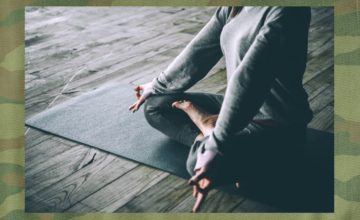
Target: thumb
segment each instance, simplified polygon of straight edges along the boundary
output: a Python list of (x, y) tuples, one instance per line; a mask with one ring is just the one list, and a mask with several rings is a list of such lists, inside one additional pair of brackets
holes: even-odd
[(175, 106), (177, 108), (178, 101), (176, 101), (171, 104), (171, 105), (174, 109)]
[(174, 102), (170, 105), (174, 108), (179, 108), (179, 104), (183, 103), (181, 102), (183, 101), (176, 101)]

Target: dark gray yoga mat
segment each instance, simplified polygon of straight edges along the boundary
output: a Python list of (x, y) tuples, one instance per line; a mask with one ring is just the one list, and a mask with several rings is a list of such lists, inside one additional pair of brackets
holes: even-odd
[(131, 160), (172, 173), (185, 178), (189, 177), (185, 165), (187, 156), (189, 149), (188, 147), (171, 140), (161, 133), (148, 125), (144, 116), (142, 109), (136, 113), (132, 113), (127, 109), (135, 100), (133, 88), (128, 85), (120, 84), (110, 84), (65, 102), (30, 118), (26, 121), (26, 125), (71, 140), (112, 153)]
[[(38, 114), (26, 121), (26, 125), (83, 144), (103, 150), (140, 163), (169, 172), (184, 178), (189, 178), (185, 164), (189, 149), (188, 147), (171, 140), (160, 132), (152, 128), (146, 121), (142, 110), (135, 113), (128, 112), (128, 106), (135, 101), (132, 86), (121, 84), (110, 84), (65, 102)], [(305, 147), (309, 156), (305, 162), (310, 165), (309, 160), (315, 161), (317, 165), (312, 166), (310, 169), (314, 169), (315, 166), (323, 168), (318, 172), (323, 172), (325, 168), (330, 169), (327, 173), (332, 173), (333, 165), (333, 134), (312, 129), (308, 129), (307, 138), (308, 142)]]

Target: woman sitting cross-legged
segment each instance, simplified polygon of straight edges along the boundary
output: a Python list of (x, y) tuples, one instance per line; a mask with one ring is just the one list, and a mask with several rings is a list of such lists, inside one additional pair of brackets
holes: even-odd
[[(161, 74), (151, 82), (135, 87), (135, 94), (138, 99), (129, 109), (136, 112), (145, 101), (144, 109), (146, 118), (150, 125), (170, 137), (190, 147), (186, 167), (192, 177), (189, 182), (194, 188), (193, 195), (197, 198), (193, 208), (194, 212), (198, 210), (208, 191), (216, 186), (235, 182), (239, 187), (239, 180), (254, 167), (271, 163), (269, 156), (275, 153), (285, 154), (298, 152), (290, 146), (295, 142), (302, 143), (305, 139), (306, 127), (313, 117), (308, 101), (308, 96), (301, 84), (307, 61), (307, 47), (310, 18), (310, 8), (306, 7), (219, 7), (210, 20), (186, 47)], [(223, 55), (225, 59), (228, 83), (225, 95), (184, 92), (206, 75)]]

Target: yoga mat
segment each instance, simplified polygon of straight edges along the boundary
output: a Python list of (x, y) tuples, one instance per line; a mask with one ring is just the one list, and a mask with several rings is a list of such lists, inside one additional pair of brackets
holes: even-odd
[(186, 159), (188, 154), (189, 148), (170, 139), (150, 126), (145, 119), (142, 107), (138, 112), (134, 113), (128, 111), (128, 107), (136, 101), (134, 94), (133, 89), (130, 85), (112, 83), (60, 104), (53, 107), (32, 117), (26, 121), (26, 125), (76, 142), (100, 149), (134, 161), (156, 168), (172, 173), (184, 178), (188, 178), (189, 176), (186, 170)]
[[(26, 121), (26, 125), (76, 142), (100, 149), (120, 156), (149, 166), (163, 170), (184, 178), (189, 177), (185, 166), (189, 148), (170, 139), (158, 131), (152, 128), (146, 121), (142, 109), (136, 113), (132, 113), (127, 109), (135, 100), (133, 89), (130, 85), (112, 83), (60, 104), (51, 108), (32, 117)], [(319, 162), (332, 170), (333, 146), (333, 134), (312, 129), (308, 129), (307, 138), (308, 142), (305, 147), (308, 155), (311, 155), (311, 159)]]

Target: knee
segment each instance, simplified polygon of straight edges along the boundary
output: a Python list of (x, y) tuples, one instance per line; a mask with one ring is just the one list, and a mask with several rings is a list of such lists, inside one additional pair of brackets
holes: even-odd
[(151, 96), (149, 97), (148, 97), (144, 104), (144, 113), (145, 117), (149, 124), (153, 126), (159, 119), (161, 117), (162, 113), (167, 107), (167, 105), (169, 105), (166, 97), (160, 96)]
[(147, 98), (144, 104), (144, 112), (145, 116), (147, 116), (151, 114), (155, 111), (157, 111), (157, 106), (155, 102), (155, 100), (153, 96), (151, 96)]
[(159, 107), (156, 102), (156, 99), (153, 97), (151, 96), (146, 99), (146, 100), (143, 107), (144, 107), (144, 113), (145, 117), (149, 124), (152, 124), (153, 119), (155, 115), (159, 112)]

